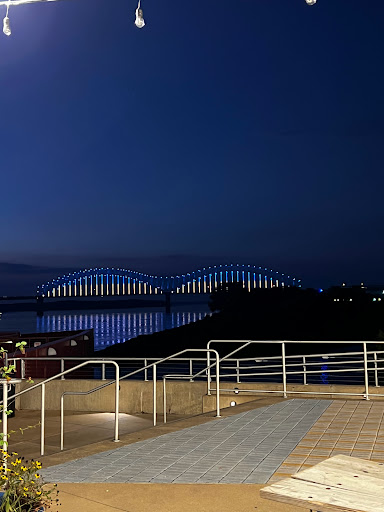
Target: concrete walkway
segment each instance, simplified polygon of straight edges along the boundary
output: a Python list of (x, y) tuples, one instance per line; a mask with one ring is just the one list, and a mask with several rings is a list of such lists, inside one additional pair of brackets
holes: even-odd
[(304, 437), (332, 402), (327, 400), (292, 399), (226, 417), (111, 450), (54, 466), (49, 467), (41, 472), (46, 481), (75, 483), (80, 482), (88, 483), (95, 482), (118, 483), (130, 482), (143, 483), (218, 483), (222, 484), (259, 483), (267, 482)]
[(262, 485), (210, 484), (203, 485), (199, 484), (133, 484), (59, 484), (61, 506), (59, 508), (60, 512), (128, 512), (269, 512), (304, 512), (305, 509), (271, 501), (260, 498), (259, 491)]

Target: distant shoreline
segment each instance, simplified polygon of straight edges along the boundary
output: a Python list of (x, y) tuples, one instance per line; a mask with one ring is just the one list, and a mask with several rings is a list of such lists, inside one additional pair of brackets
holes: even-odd
[[(123, 300), (118, 300), (72, 300), (49, 302), (47, 301), (42, 304), (38, 305), (34, 302), (28, 302), (5, 304), (4, 303), (0, 304), (0, 310), (2, 313), (9, 312), (24, 312), (28, 311), (32, 312), (65, 311), (91, 310), (104, 309), (109, 310), (118, 308), (119, 309), (147, 308), (151, 307), (161, 308), (165, 307), (165, 300), (131, 299)], [(190, 305), (192, 303), (187, 301), (183, 302), (174, 302), (174, 306), (186, 304)], [(201, 299), (201, 303), (207, 303), (207, 298)]]

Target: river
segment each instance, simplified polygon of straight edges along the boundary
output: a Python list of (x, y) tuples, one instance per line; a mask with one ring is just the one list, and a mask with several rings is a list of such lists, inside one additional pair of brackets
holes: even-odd
[(141, 335), (145, 335), (177, 327), (200, 320), (210, 313), (208, 306), (203, 304), (190, 304), (186, 305), (176, 305), (170, 314), (164, 313), (164, 308), (140, 309), (93, 310), (77, 312), (71, 311), (62, 311), (46, 312), (43, 317), (39, 317), (33, 312), (6, 312), (2, 314), (0, 321), (0, 331), (20, 331), (21, 333), (46, 332), (94, 329), (94, 340), (95, 350), (100, 350), (112, 345), (123, 342)]

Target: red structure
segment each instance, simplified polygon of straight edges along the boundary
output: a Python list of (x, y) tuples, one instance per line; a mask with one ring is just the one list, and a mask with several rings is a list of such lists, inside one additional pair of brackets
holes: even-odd
[[(61, 358), (79, 357), (85, 360), (89, 357), (93, 355), (94, 347), (94, 336), (93, 329), (81, 331), (73, 331), (42, 333), (22, 334), (19, 332), (14, 332), (0, 333), (0, 346), (7, 350), (9, 359), (17, 358), (24, 360), (25, 372), (25, 377), (38, 378), (47, 378), (59, 373), (63, 370)], [(16, 343), (24, 340), (27, 343), (24, 355), (15, 347)], [(65, 370), (77, 365), (82, 361), (66, 361)], [(17, 373), (17, 377), (22, 377), (21, 365), (20, 361), (16, 361)], [(71, 373), (71, 378), (80, 378), (83, 376), (81, 370), (78, 372)], [(34, 360), (34, 358), (48, 358), (44, 360)]]

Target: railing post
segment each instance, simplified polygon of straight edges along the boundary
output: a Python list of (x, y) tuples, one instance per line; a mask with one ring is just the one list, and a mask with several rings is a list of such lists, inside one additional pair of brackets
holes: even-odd
[[(148, 381), (148, 370), (149, 369), (145, 368), (144, 373), (144, 381)], [(147, 364), (147, 359), (144, 359), (144, 365), (146, 368)]]
[(119, 440), (119, 402), (120, 380), (120, 369), (118, 365), (116, 366), (115, 383), (115, 427), (114, 442), (118, 442)]
[(156, 408), (157, 406), (157, 402), (156, 385), (157, 381), (156, 383), (157, 376), (156, 373), (157, 368), (155, 363), (152, 368), (153, 368), (153, 426), (156, 426), (157, 414)]
[(307, 381), (306, 366), (306, 359), (304, 355), (303, 357), (303, 384), (306, 385), (307, 385)]
[(100, 380), (104, 381), (106, 380), (106, 376), (105, 369), (106, 366), (103, 362), (102, 366), (101, 371), (102, 369), (102, 379)]
[[(64, 359), (61, 359), (61, 372), (64, 372), (65, 370), (65, 363)], [(65, 378), (63, 374), (61, 377), (61, 380), (65, 380)]]
[(23, 359), (21, 359), (21, 379), (25, 379), (25, 360)]
[(210, 396), (211, 394), (210, 385), (211, 379), (210, 362), (210, 354), (207, 350), (207, 395)]
[(62, 394), (61, 399), (60, 421), (61, 426), (60, 433), (60, 450), (63, 451), (64, 449), (64, 396), (66, 395)]
[(45, 386), (44, 382), (41, 386), (41, 446), (40, 455), (42, 456), (44, 455), (45, 441)]
[(374, 357), (375, 375), (375, 387), (380, 387), (378, 379), (378, 369), (377, 358), (377, 354), (378, 353), (374, 352)]
[(239, 360), (237, 360), (236, 363), (236, 382), (239, 383), (240, 383), (240, 371)]
[[(189, 361), (189, 374), (192, 376), (193, 374), (193, 361), (191, 358)], [(190, 382), (191, 382), (195, 381), (191, 377)]]
[(220, 364), (219, 360), (219, 356), (216, 352), (216, 403), (217, 413), (216, 417), (221, 417), (220, 412), (220, 371), (219, 364)]
[(163, 422), (166, 423), (166, 414), (167, 416), (166, 407), (166, 378), (164, 375), (163, 380)]
[(286, 372), (286, 368), (285, 349), (285, 344), (286, 343), (282, 342), (282, 359), (283, 377), (283, 394), (284, 398), (287, 398), (287, 391)]
[(365, 389), (365, 393), (364, 398), (367, 400), (369, 400), (369, 388), (368, 371), (368, 367), (367, 348), (365, 341), (363, 344), (364, 350), (364, 371)]
[[(3, 434), (2, 441), (5, 442), (1, 447), (4, 452), (8, 452), (8, 447), (7, 440), (8, 436), (7, 421), (8, 417), (6, 413), (8, 406), (8, 384), (7, 380), (2, 382), (3, 388), (3, 401), (2, 418)], [(6, 470), (7, 466), (7, 458), (5, 455), (3, 458), (3, 466)]]

